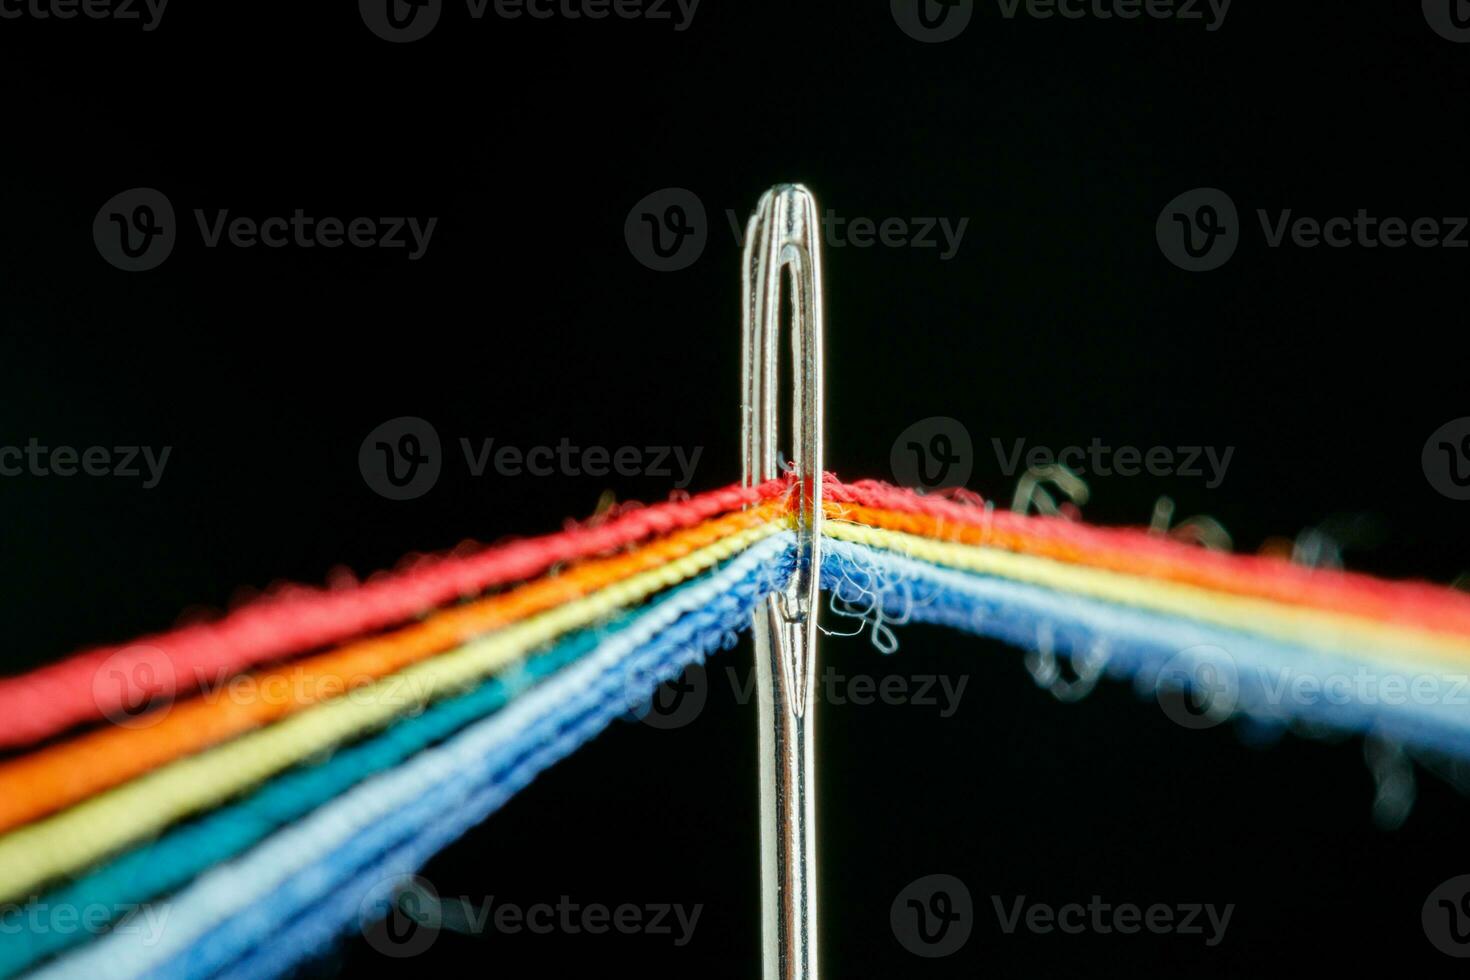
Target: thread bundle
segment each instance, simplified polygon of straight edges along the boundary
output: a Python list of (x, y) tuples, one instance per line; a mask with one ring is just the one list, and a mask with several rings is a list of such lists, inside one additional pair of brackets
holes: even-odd
[[(790, 480), (620, 511), (604, 521), (468, 554), (416, 559), (394, 573), (336, 590), (293, 589), (209, 623), (81, 654), (29, 675), (0, 681), (0, 747), (70, 736), (0, 763), (0, 902), (115, 909), (169, 896), (170, 917), (154, 942), (124, 928), (101, 934), (21, 929), (0, 937), (0, 975), (35, 969), (43, 976), (278, 976), (356, 924), (362, 900), (387, 875), (415, 870), (555, 762), (652, 694), (657, 684), (733, 641), (763, 597), (781, 586), (796, 560)], [(1208, 708), (1285, 726), (1299, 721), (1385, 736), (1412, 746), (1470, 757), (1470, 713), (1447, 694), (1470, 672), (1470, 596), (1427, 584), (1390, 582), (1263, 557), (1220, 554), (1138, 530), (1095, 528), (1061, 518), (1015, 514), (866, 481), (846, 484), (827, 476), (823, 586), (836, 600), (878, 618), (929, 620), (1132, 678), (1141, 688), (1229, 679)], [(1295, 700), (1281, 693), (1302, 676), (1323, 681), (1363, 673), (1419, 685), (1417, 697)], [(170, 694), (174, 699), (109, 725), (130, 702)], [(95, 684), (100, 670), (121, 672), (124, 685)]]

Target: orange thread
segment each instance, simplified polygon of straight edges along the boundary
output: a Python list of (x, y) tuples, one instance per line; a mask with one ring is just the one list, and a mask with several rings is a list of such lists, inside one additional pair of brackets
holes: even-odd
[[(964, 523), (922, 513), (909, 513), (831, 501), (824, 503), (824, 513), (829, 518), (941, 540), (1036, 556), (1146, 578), (1163, 579), (1220, 591), (1412, 626), (1420, 629), (1462, 635), (1470, 633), (1447, 615), (1430, 624), (1420, 613), (1425, 602), (1416, 595), (1417, 604), (1394, 602), (1389, 596), (1341, 589), (1345, 577), (1324, 572), (1315, 579), (1266, 576), (1249, 556), (1228, 556), (1198, 551), (1181, 551), (1179, 557), (1142, 549), (1134, 551), (1076, 543), (1048, 533), (1031, 534), (990, 524)], [(1460, 599), (1447, 590), (1442, 590), (1445, 599)], [(1234, 557), (1239, 567), (1228, 561)]]
[(503, 594), (437, 613), (420, 623), (375, 638), (354, 642), (280, 668), (251, 675), (248, 687), (231, 692), (212, 691), (176, 706), (151, 728), (105, 728), (0, 766), (0, 831), (11, 829), (167, 763), (366, 684), (483, 634), (660, 566), (738, 532), (762, 525), (787, 513), (788, 503), (779, 499), (679, 531), (624, 554), (575, 565), (560, 574), (541, 578)]

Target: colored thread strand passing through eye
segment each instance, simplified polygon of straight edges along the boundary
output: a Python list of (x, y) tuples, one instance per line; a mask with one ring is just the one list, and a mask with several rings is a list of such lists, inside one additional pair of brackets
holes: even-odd
[(0, 765), (0, 830), (11, 828), (75, 802), (163, 764), (360, 687), (473, 637), (548, 609), (693, 552), (713, 542), (765, 524), (783, 511), (780, 502), (769, 502), (751, 510), (729, 514), (657, 540), (634, 551), (610, 558), (593, 560), (503, 594), (442, 612), (417, 625), (350, 645), (254, 677), (248, 686), (229, 685), (229, 690), (175, 706), (166, 717), (148, 728), (107, 728)]
[[(37, 977), (131, 977), (143, 975), (211, 976), (254, 946), (268, 942), (273, 930), (325, 903), (341, 909), (330, 893), (369, 857), (423, 831), (429, 845), (418, 853), (427, 857), (453, 840), (546, 766), (577, 747), (627, 709), (630, 692), (648, 696), (658, 682), (714, 650), (749, 618), (759, 599), (781, 584), (793, 541), (789, 533), (757, 544), (705, 579), (678, 589), (608, 637), (590, 654), (453, 739), (364, 784), (268, 840), (236, 862), (209, 873), (172, 898), (168, 927), (153, 941), (134, 933), (115, 932), (57, 961)], [(289, 967), (301, 953), (297, 950), (275, 962), (278, 971)], [(447, 820), (455, 832), (428, 834), (429, 829)], [(493, 790), (498, 783), (502, 791), (470, 796), (478, 789)], [(356, 913), (361, 893), (348, 906)]]
[(50, 880), (75, 871), (179, 819), (212, 806), (314, 754), (381, 725), (423, 703), (476, 682), (538, 646), (687, 579), (783, 529), (784, 521), (761, 524), (575, 601), (557, 607), (410, 668), (395, 677), (365, 687), (351, 697), (338, 698), (266, 728), (149, 773), (55, 815), (0, 837), (0, 901), (13, 899)]
[(823, 527), (830, 537), (893, 551), (934, 564), (1040, 585), (1058, 593), (1086, 596), (1126, 606), (1136, 606), (1187, 620), (1196, 619), (1313, 648), (1350, 652), (1384, 661), (1470, 668), (1470, 637), (1417, 629), (1305, 607), (1208, 590), (1160, 579), (1145, 579), (1003, 551), (980, 548), (829, 520)]
[[(177, 827), (157, 841), (146, 843), (79, 879), (43, 896), (40, 901), (49, 907), (70, 906), (124, 911), (181, 886), (209, 866), (238, 855), (274, 831), (344, 793), (373, 774), (411, 760), (416, 753), (502, 708), (517, 693), (573, 664), (630, 629), (665, 623), (677, 612), (680, 629), (715, 630), (722, 642), (739, 625), (725, 625), (732, 614), (729, 608), (707, 606), (707, 596), (729, 587), (728, 596), (747, 596), (752, 603), (779, 581), (761, 577), (763, 557), (783, 544), (757, 545), (727, 564), (656, 599), (651, 607), (627, 613), (557, 641), (555, 646), (528, 659), (523, 676), (501, 673), (467, 694), (433, 705), (421, 716), (404, 719), (370, 740), (338, 751), (320, 765), (298, 769), (272, 781), (248, 798), (214, 812), (204, 819)], [(79, 930), (22, 931), (0, 941), (0, 976), (6, 976), (50, 954), (86, 941), (90, 934)], [(649, 678), (632, 675), (622, 695), (630, 706), (646, 688)], [(672, 629), (663, 628), (657, 638), (675, 640)]]
[[(215, 622), (187, 626), (120, 645), (94, 648), (19, 677), (0, 679), (0, 749), (38, 741), (77, 725), (117, 716), (132, 700), (146, 703), (159, 695), (188, 693), (210, 678), (223, 677), (265, 662), (297, 654), (401, 623), (443, 604), (542, 573), (554, 565), (618, 549), (647, 538), (685, 528), (751, 504), (781, 496), (787, 489), (786, 481), (772, 481), (755, 489), (730, 486), (688, 499), (638, 508), (598, 526), (587, 526), (485, 549), (473, 555), (418, 558), (409, 568), (347, 589), (318, 590), (296, 586), (282, 595), (254, 602)], [(104, 666), (130, 679), (129, 686), (94, 685), (93, 679)], [(134, 668), (152, 664), (158, 651), (172, 668), (168, 676)]]
[[(689, 512), (662, 511), (665, 535), (630, 553), (591, 559), (498, 596), (435, 613), (422, 623), (252, 676), (251, 680), (314, 678), (326, 696), (304, 693), (293, 679), (284, 699), (248, 694), (179, 703), (151, 729), (97, 731), (0, 765), (0, 820), (35, 821), (0, 837), (0, 900), (16, 898), (161, 831), (169, 832), (46, 898), (124, 903), (148, 899), (206, 874), (175, 896), (167, 939), (147, 950), (119, 931), (54, 963), (54, 975), (208, 975), (232, 966), (243, 976), (271, 976), (288, 968), (341, 929), (374, 867), (413, 868), (607, 722), (620, 669), (647, 659), (657, 678), (750, 624), (750, 607), (795, 561), (790, 481), (776, 481), (749, 499), (734, 495), (694, 498), (721, 512), (681, 526)], [(1222, 650), (1240, 669), (1228, 708), (1273, 724), (1294, 721), (1349, 732), (1373, 731), (1413, 746), (1470, 758), (1470, 721), (1450, 703), (1284, 703), (1271, 693), (1284, 676), (1330, 678), (1371, 664), (1375, 676), (1447, 684), (1470, 665), (1470, 598), (1443, 588), (1302, 568), (1275, 559), (1211, 553), (1147, 534), (968, 506), (867, 481), (847, 485), (828, 476), (823, 577), (835, 600), (862, 605), (883, 621), (926, 620), (1075, 658), (1107, 643), (1106, 673), (1155, 684), (1170, 661)], [(38, 936), (0, 952), (0, 974), (71, 944)], [(314, 769), (292, 768), (313, 756), (371, 734)], [(590, 630), (530, 662), (528, 655), (573, 630)], [(438, 745), (457, 744), (474, 729), (475, 750), (437, 754)], [(224, 805), (215, 815), (169, 830), (182, 818)], [(237, 855), (238, 861), (210, 875), (206, 866)], [(425, 715), (402, 721), (404, 714), (432, 702)], [(564, 538), (550, 550), (584, 547)], [(246, 644), (248, 658), (270, 646)], [(229, 801), (268, 780), (252, 797)]]
[(1258, 596), (1285, 603), (1308, 605), (1375, 619), (1400, 622), (1416, 628), (1449, 631), (1470, 635), (1470, 596), (1427, 583), (1386, 581), (1348, 572), (1311, 568), (1276, 558), (1213, 552), (1131, 528), (1099, 527), (1057, 517), (1027, 515), (972, 506), (867, 480), (846, 484), (829, 475), (827, 480), (828, 514), (833, 518), (947, 541), (1031, 554), (1073, 564), (1085, 564), (1142, 577), (1167, 578), (1213, 590)]

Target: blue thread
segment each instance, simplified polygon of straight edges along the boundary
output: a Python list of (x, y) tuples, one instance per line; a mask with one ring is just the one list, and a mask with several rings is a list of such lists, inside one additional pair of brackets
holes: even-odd
[[(942, 624), (1031, 649), (1043, 624), (1051, 630), (1054, 648), (1064, 657), (1085, 654), (1099, 639), (1110, 642), (1109, 674), (1134, 677), (1145, 694), (1157, 683), (1161, 667), (1185, 650), (1206, 645), (1226, 650), (1239, 670), (1234, 707), (1255, 722), (1268, 725), (1296, 719), (1350, 731), (1375, 731), (1404, 742), (1470, 756), (1470, 714), (1445, 703), (1284, 703), (1272, 687), (1287, 671), (1318, 678), (1361, 669), (1366, 662), (1272, 641), (1253, 634), (1050, 591), (1040, 587), (942, 568), (900, 555), (846, 542), (824, 543), (823, 584), (838, 601), (878, 613), (897, 608), (901, 619)], [(354, 922), (364, 897), (387, 875), (411, 872), (496, 808), (544, 769), (595, 735), (622, 710), (627, 670), (640, 665), (648, 691), (747, 626), (756, 596), (725, 594), (719, 597), (719, 611), (688, 612), (680, 622), (680, 639), (664, 634), (603, 672), (595, 684), (517, 733), (484, 761), (477, 787), (465, 782), (462, 771), (398, 820), (381, 823), (304, 868), (267, 897), (204, 934), (164, 965), (163, 976), (201, 976), (224, 968), (237, 980), (276, 976), (315, 953)], [(1405, 676), (1378, 668), (1382, 677)]]
[[(725, 645), (789, 566), (790, 534), (758, 543), (714, 573), (680, 587), (646, 609), (618, 632), (605, 636), (593, 652), (450, 741), (363, 785), (275, 836), (238, 861), (215, 870), (172, 900), (173, 912), (163, 939), (148, 948), (116, 933), (49, 966), (41, 974), (61, 976), (128, 975), (202, 976), (224, 968), (258, 941), (274, 942), (276, 931), (315, 904), (314, 897), (407, 834), (416, 834), (439, 814), (457, 814), (463, 825), (447, 842), (485, 816), (474, 812), (476, 800), (503, 799), (532, 775), (575, 748), (627, 709), (629, 692), (645, 696), (709, 651)], [(579, 716), (579, 709), (594, 713), (588, 723), (562, 732)], [(531, 763), (516, 761), (533, 751)], [(488, 788), (471, 799), (478, 784)]]
[[(1152, 695), (1164, 672), (1171, 680), (1190, 681), (1191, 671), (1175, 672), (1180, 655), (1197, 648), (1217, 648), (1228, 653), (1229, 662), (1205, 649), (1183, 667), (1218, 659), (1233, 673), (1233, 707), (1255, 725), (1277, 726), (1296, 720), (1349, 732), (1376, 732), (1397, 741), (1470, 758), (1470, 713), (1465, 707), (1464, 677), (1427, 671), (1415, 677), (1374, 662), (1275, 641), (1256, 634), (1073, 595), (990, 576), (952, 570), (892, 552), (848, 542), (824, 541), (823, 586), (846, 604), (868, 608), (900, 607), (905, 618), (947, 626), (1033, 650), (1040, 629), (1049, 628), (1058, 655), (1086, 656), (1100, 640), (1109, 646), (1108, 675), (1133, 678), (1140, 695)], [(1419, 693), (1401, 704), (1394, 698), (1336, 703), (1324, 698), (1312, 704), (1292, 697), (1287, 690), (1293, 679), (1307, 679), (1310, 687), (1326, 689), (1325, 679), (1355, 677), (1366, 669), (1379, 681), (1422, 682)]]
[[(129, 852), (75, 882), (45, 895), (41, 900), (50, 907), (103, 908), (113, 911), (142, 902), (183, 884), (208, 867), (239, 854), (280, 827), (305, 814), (374, 773), (392, 767), (471, 722), (498, 709), (529, 681), (538, 681), (588, 653), (602, 637), (625, 626), (633, 617), (624, 615), (609, 625), (580, 632), (529, 660), (516, 684), (495, 677), (469, 693), (437, 704), (418, 717), (400, 721), (367, 742), (341, 750), (321, 765), (288, 773), (272, 781), (240, 803), (214, 813)], [(0, 975), (8, 976), (37, 961), (90, 938), (82, 929), (17, 933), (0, 946)]]
[(748, 622), (760, 600), (774, 585), (765, 568), (757, 567), (702, 606), (660, 631), (654, 640), (606, 669), (590, 686), (554, 704), (539, 722), (518, 732), (500, 752), (482, 758), (474, 771), (454, 770), (436, 789), (390, 820), (376, 824), (292, 877), (286, 885), (205, 936), (152, 975), (160, 979), (209, 976), (248, 957), (260, 958), (260, 975), (278, 975), (312, 950), (283, 943), (281, 929), (306, 917), (314, 935), (351, 926), (351, 914), (363, 896), (342, 887), (342, 879), (399, 847), (421, 857), (416, 866), (479, 822), (545, 768), (574, 751), (628, 709), (630, 686), (641, 696), (651, 696), (659, 684), (674, 677), (724, 644), (728, 631)]

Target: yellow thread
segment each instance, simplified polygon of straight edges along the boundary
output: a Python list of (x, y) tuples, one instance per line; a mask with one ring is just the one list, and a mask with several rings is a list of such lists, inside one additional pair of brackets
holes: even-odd
[(1334, 652), (1356, 652), (1402, 667), (1406, 659), (1417, 653), (1463, 669), (1470, 661), (1470, 640), (1328, 611), (1219, 592), (1163, 580), (1141, 578), (988, 548), (947, 542), (829, 519), (823, 522), (826, 536), (898, 552), (939, 565), (1038, 585), (1056, 591), (1089, 596), (1124, 605), (1154, 610)]
[[(689, 578), (791, 524), (790, 516), (734, 535), (684, 557), (504, 629), (261, 730), (161, 768), (63, 812), (0, 837), (0, 901), (18, 898), (48, 880), (73, 872), (185, 816), (216, 804), (313, 754), (383, 724), (423, 701), (466, 687), (504, 667), (533, 648)], [(1198, 620), (1334, 652), (1358, 652), (1402, 667), (1406, 655), (1419, 654), (1462, 667), (1470, 660), (1470, 644), (1447, 636), (1325, 611), (1217, 592), (1172, 582), (1128, 576), (995, 549), (951, 543), (829, 519), (823, 522), (828, 537), (898, 552), (931, 563)]]
[(504, 667), (536, 647), (692, 577), (792, 524), (790, 516), (732, 535), (709, 546), (416, 665), (268, 727), (158, 769), (64, 811), (0, 837), (0, 902), (21, 897), (46, 881), (73, 872), (192, 813), (214, 806), (312, 755), (383, 724), (428, 700), (466, 687)]

